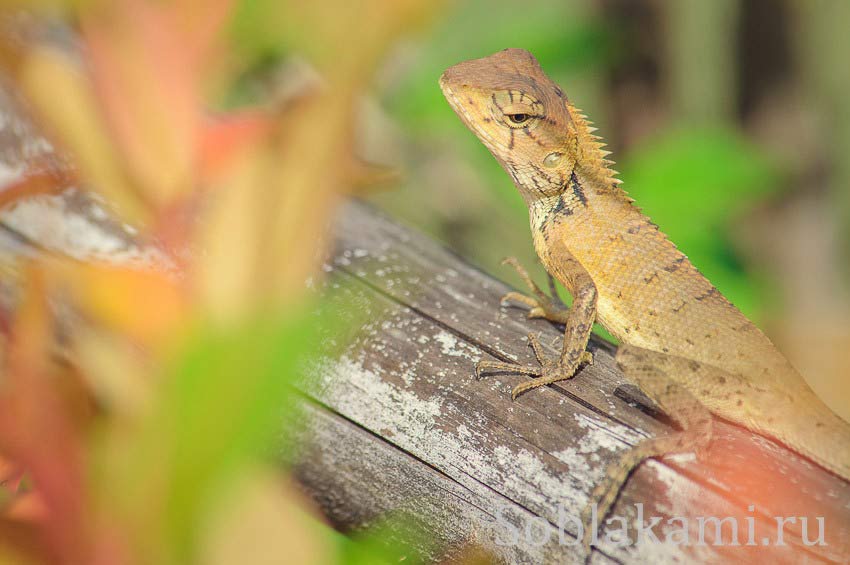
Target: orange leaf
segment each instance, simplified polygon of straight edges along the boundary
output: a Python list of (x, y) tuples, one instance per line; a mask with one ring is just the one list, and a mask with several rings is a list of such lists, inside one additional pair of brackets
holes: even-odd
[(233, 9), (234, 0), (177, 0), (171, 2), (175, 21), (181, 31), (183, 42), (182, 46), (196, 66), (201, 67), (208, 63), (210, 59), (216, 55), (217, 40)]
[(65, 265), (65, 275), (71, 283), (74, 295), (86, 315), (112, 330), (126, 334), (144, 344), (154, 344), (177, 328), (186, 317), (188, 303), (176, 282), (161, 272), (136, 270), (105, 264), (90, 264)]
[(43, 498), (39, 492), (35, 491), (30, 491), (16, 496), (4, 513), (4, 518), (25, 522), (43, 522), (48, 516), (48, 508)]
[(83, 478), (82, 449), (78, 432), (52, 382), (63, 375), (55, 374), (56, 367), (50, 360), (53, 349), (53, 334), (52, 317), (47, 303), (43, 273), (35, 268), (25, 268), (27, 280), (24, 297), (19, 307), (8, 344), (7, 365), (0, 391), (0, 450), (23, 466), (31, 477), (46, 511), (41, 513), (35, 498), (22, 499), (23, 506), (17, 510), (25, 516), (35, 517), (41, 515), (43, 523), (40, 530), (45, 546), (62, 562), (82, 559), (87, 541), (83, 531), (85, 487)]

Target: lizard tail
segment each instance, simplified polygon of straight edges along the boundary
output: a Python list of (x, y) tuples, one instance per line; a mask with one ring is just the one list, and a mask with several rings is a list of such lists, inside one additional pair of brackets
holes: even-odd
[(821, 466), (832, 472), (845, 480), (850, 481), (850, 424), (831, 411), (812, 391), (808, 393), (812, 396), (803, 405), (805, 409), (799, 411), (795, 419), (796, 428), (792, 434), (793, 442), (786, 438), (779, 438), (795, 450), (805, 455)]

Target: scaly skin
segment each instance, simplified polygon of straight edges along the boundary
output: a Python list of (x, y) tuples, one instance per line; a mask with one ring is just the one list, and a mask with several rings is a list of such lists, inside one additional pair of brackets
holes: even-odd
[(532, 314), (565, 323), (564, 349), (558, 360), (546, 360), (532, 339), (541, 367), (526, 367), (486, 361), (479, 364), (475, 372), (504, 371), (537, 376), (514, 389), (513, 397), (531, 388), (573, 377), (580, 364), (591, 360), (586, 348), (593, 321), (598, 321), (622, 343), (617, 356), (618, 365), (683, 428), (682, 432), (640, 444), (612, 469), (590, 498), (600, 504), (599, 516), (604, 516), (631, 470), (645, 458), (705, 446), (711, 435), (711, 413), (776, 439), (846, 480), (850, 480), (850, 426), (829, 410), (767, 337), (720, 293), (637, 207), (620, 187), (602, 144), (585, 116), (570, 103), (559, 87), (544, 74), (534, 57), (523, 49), (508, 49), (484, 58), (463, 62), (446, 70), (439, 82), (445, 96), (462, 121), (484, 143), (513, 180), (528, 207), (535, 248), (545, 268), (569, 290), (575, 301), (568, 314), (554, 306), (535, 286), (535, 298), (525, 297), (519, 300), (532, 308)]

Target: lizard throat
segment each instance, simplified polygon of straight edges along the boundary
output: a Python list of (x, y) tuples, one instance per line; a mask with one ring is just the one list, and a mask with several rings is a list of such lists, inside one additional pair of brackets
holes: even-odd
[(567, 216), (579, 213), (590, 206), (590, 201), (595, 193), (591, 188), (591, 183), (582, 178), (580, 174), (573, 170), (569, 174), (565, 180), (558, 179), (554, 182), (542, 182), (532, 177), (532, 181), (522, 183), (514, 176), (515, 183), (529, 208), (544, 206), (550, 213)]

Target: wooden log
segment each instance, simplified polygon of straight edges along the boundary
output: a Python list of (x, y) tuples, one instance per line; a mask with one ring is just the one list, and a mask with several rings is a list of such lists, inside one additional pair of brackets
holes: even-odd
[[(525, 319), (523, 311), (498, 305), (507, 287), (421, 235), (397, 225), (363, 204), (353, 203), (344, 210), (337, 225), (338, 247), (330, 266), (333, 284), (348, 302), (364, 305), (367, 323), (342, 354), (321, 364), (300, 387), (313, 402), (315, 434), (297, 473), (305, 487), (340, 529), (355, 530), (371, 524), (383, 512), (402, 510), (427, 525), (432, 538), (451, 548), (474, 540), (503, 562), (572, 562), (581, 558), (576, 546), (577, 516), (608, 464), (642, 438), (670, 432), (669, 424), (650, 407), (644, 407), (613, 363), (611, 346), (594, 338), (590, 347), (597, 359), (572, 380), (531, 392), (512, 403), (508, 391), (521, 377), (501, 375), (474, 380), (473, 364), (484, 357), (533, 363), (525, 335), (533, 330), (555, 355), (561, 332), (549, 322)], [(670, 457), (645, 463), (633, 474), (614, 509), (613, 530), (626, 529), (634, 542), (637, 513), (662, 519), (654, 529), (660, 543), (618, 543), (603, 536), (613, 528), (605, 526), (593, 561), (642, 562), (646, 560), (717, 562), (723, 561), (795, 563), (846, 560), (850, 554), (850, 485), (776, 443), (725, 422), (717, 422), (717, 437), (700, 457)], [(823, 544), (804, 545), (802, 518), (806, 518), (808, 541), (818, 538), (818, 517), (823, 517)], [(737, 521), (739, 545), (732, 545), (731, 522)], [(775, 517), (788, 518), (780, 539)], [(713, 521), (725, 519), (719, 538)]]

